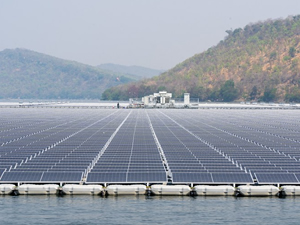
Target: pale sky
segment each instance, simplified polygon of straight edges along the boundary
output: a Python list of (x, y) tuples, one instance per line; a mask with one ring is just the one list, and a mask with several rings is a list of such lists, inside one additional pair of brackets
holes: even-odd
[(72, 60), (94, 66), (105, 63), (112, 63), (124, 65), (134, 65), (147, 67), (155, 69), (169, 69), (195, 54), (200, 53), (217, 44), (226, 36), (226, 30), (240, 28), (244, 28), (247, 24), (270, 19), (286, 18), (290, 15), (300, 15), (300, 0), (84, 0), (0, 0), (0, 50), (18, 48), (24, 48), (64, 59)]

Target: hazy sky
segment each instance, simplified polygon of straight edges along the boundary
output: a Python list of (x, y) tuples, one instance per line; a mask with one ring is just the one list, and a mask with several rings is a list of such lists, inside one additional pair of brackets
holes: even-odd
[(300, 0), (84, 0), (0, 0), (0, 51), (7, 48), (24, 48), (62, 58), (76, 61), (92, 65), (98, 65), (104, 63), (113, 63), (125, 65), (136, 65), (159, 69), (169, 69), (195, 54), (200, 53), (215, 45), (226, 36), (226, 30), (244, 27), (248, 24), (269, 19), (285, 18), (290, 15), (300, 14)]

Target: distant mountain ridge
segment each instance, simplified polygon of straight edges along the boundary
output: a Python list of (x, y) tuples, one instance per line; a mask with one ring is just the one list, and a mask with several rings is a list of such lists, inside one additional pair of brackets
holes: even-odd
[(135, 77), (138, 80), (145, 78), (149, 78), (160, 75), (162, 73), (166, 71), (164, 70), (160, 70), (152, 69), (144, 67), (138, 66), (127, 66), (109, 63), (105, 64), (102, 64), (98, 66), (97, 67), (104, 70), (124, 74)]
[(126, 75), (115, 72), (105, 71), (99, 68), (83, 64), (73, 61), (64, 60), (54, 57), (25, 49), (7, 49), (0, 52), (0, 98), (43, 99), (100, 99), (103, 91), (106, 89), (116, 85), (136, 80)]
[(103, 99), (127, 99), (133, 97), (141, 97), (162, 90), (166, 90), (172, 93), (174, 97), (182, 97), (184, 92), (189, 92), (191, 96), (198, 98), (202, 101), (212, 100), (213, 101), (279, 101), (300, 102), (300, 15), (296, 16), (291, 16), (285, 19), (270, 20), (247, 25), (243, 28), (232, 30), (228, 30), (226, 38), (203, 53), (197, 54), (181, 63), (159, 76), (134, 83), (117, 86), (107, 90), (103, 94)]

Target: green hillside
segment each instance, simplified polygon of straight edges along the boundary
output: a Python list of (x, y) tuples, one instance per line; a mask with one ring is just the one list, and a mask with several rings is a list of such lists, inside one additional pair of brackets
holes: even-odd
[(192, 97), (196, 97), (203, 101), (209, 100), (214, 101), (235, 101), (239, 100), (268, 101), (300, 101), (300, 16), (294, 16), (286, 19), (270, 20), (248, 25), (243, 28), (226, 31), (228, 35), (215, 46), (200, 54), (194, 56), (177, 65), (172, 69), (159, 76), (149, 79), (131, 84), (117, 86), (107, 90), (103, 94), (103, 99), (127, 99), (130, 97), (141, 97), (163, 89), (173, 93), (174, 97), (182, 97), (184, 92), (190, 92)]
[(22, 49), (8, 49), (0, 52), (0, 98), (41, 99), (55, 99), (59, 98), (64, 99), (96, 99), (101, 97), (102, 92), (106, 89), (116, 85), (133, 81), (133, 79), (117, 73), (104, 71), (98, 68), (71, 61), (64, 60), (28, 50)]

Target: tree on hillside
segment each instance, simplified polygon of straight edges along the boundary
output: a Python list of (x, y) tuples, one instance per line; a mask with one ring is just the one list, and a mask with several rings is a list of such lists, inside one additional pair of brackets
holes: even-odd
[(250, 94), (250, 100), (252, 100), (256, 99), (257, 93), (258, 95), (258, 91), (257, 86), (253, 86), (252, 90)]
[(199, 98), (200, 101), (205, 100), (205, 89), (203, 87), (199, 86), (198, 86), (194, 85), (196, 86), (191, 87), (189, 91), (191, 97), (194, 98)]
[(294, 47), (290, 47), (289, 50), (289, 55), (291, 58), (295, 57), (296, 49)]
[(262, 98), (262, 100), (266, 102), (270, 102), (276, 100), (276, 96), (277, 98), (276, 94), (277, 90), (278, 89), (274, 88), (267, 87), (264, 92), (264, 94)]
[(285, 100), (289, 102), (300, 102), (300, 91), (299, 87), (295, 86), (296, 87), (293, 87), (286, 93)]
[(236, 99), (238, 95), (238, 91), (234, 86), (234, 81), (232, 80), (228, 80), (221, 86), (220, 91), (220, 98), (225, 102), (230, 102)]

